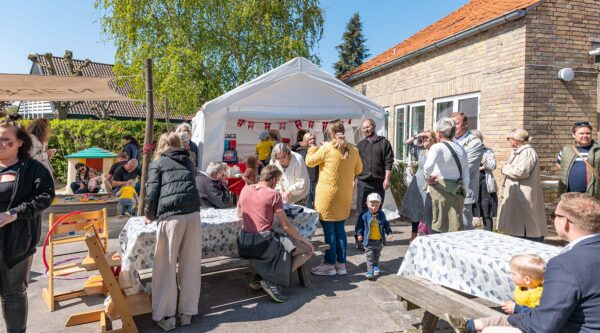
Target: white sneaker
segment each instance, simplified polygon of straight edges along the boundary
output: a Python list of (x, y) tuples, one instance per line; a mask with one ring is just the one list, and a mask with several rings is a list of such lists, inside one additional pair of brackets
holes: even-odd
[(170, 331), (175, 329), (176, 327), (176, 321), (175, 317), (167, 317), (169, 318), (164, 318), (156, 322), (159, 327), (165, 331)]
[(180, 315), (180, 322), (181, 326), (186, 326), (191, 324), (192, 316), (190, 315), (182, 315), (184, 314)]
[(337, 274), (335, 266), (330, 264), (323, 264), (318, 266), (311, 268), (311, 273), (315, 275), (328, 276), (332, 276)]
[(347, 273), (346, 267), (345, 263), (336, 263), (335, 268), (338, 275), (346, 275)]

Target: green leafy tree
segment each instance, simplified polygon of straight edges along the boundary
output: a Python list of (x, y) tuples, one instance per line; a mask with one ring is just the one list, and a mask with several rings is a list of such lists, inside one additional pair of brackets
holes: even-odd
[(312, 53), (322, 36), (324, 19), (318, 0), (96, 0), (96, 5), (101, 11), (104, 32), (116, 43), (117, 49), (114, 69), (117, 75), (138, 75), (133, 84), (136, 98), (144, 98), (144, 83), (139, 77), (145, 58), (153, 58), (155, 93), (159, 99), (167, 97), (172, 107), (186, 114), (192, 114), (205, 102), (297, 56), (302, 56), (316, 62), (320, 60)]
[(339, 61), (335, 63), (333, 67), (336, 72), (336, 77), (340, 77), (346, 73), (360, 66), (366, 58), (370, 55), (368, 52), (369, 50), (366, 45), (366, 39), (362, 32), (362, 23), (361, 23), (359, 14), (357, 11), (348, 22), (346, 30), (343, 35), (343, 42), (335, 47), (339, 54)]

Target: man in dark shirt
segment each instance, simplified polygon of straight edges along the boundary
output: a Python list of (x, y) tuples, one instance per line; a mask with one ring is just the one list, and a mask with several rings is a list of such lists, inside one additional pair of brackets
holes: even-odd
[(105, 185), (107, 192), (111, 193), (112, 191), (112, 180), (116, 169), (124, 165), (129, 159), (129, 155), (125, 152), (122, 152), (118, 154), (117, 158), (117, 162), (114, 163), (111, 167), (109, 171), (109, 172), (104, 175), (105, 181)]
[(123, 165), (117, 168), (114, 172), (112, 180), (113, 192), (117, 192), (122, 186), (126, 184), (128, 180), (137, 178), (138, 180), (135, 187), (136, 190), (139, 194), (139, 189), (140, 185), (139, 181), (139, 177), (141, 177), (141, 170), (138, 166), (138, 161), (135, 159), (131, 159)]

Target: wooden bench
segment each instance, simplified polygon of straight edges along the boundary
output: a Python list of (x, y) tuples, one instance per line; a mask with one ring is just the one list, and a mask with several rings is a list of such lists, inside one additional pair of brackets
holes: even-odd
[[(222, 257), (217, 257), (202, 259), (201, 272), (202, 276), (206, 276), (215, 274), (219, 274), (232, 271), (246, 269), (251, 269), (250, 260), (238, 257), (220, 256)], [(300, 283), (304, 287), (309, 287), (310, 285), (309, 275), (306, 268), (303, 264), (297, 271)], [(138, 271), (142, 284), (144, 285), (152, 281), (152, 268), (151, 268)], [(324, 252), (330, 248), (329, 244), (318, 242), (313, 242), (315, 252)]]
[(421, 331), (424, 333), (433, 333), (436, 329), (439, 318), (443, 318), (446, 313), (455, 316), (467, 318), (481, 318), (501, 315), (503, 314), (490, 308), (490, 306), (499, 306), (486, 300), (470, 299), (456, 292), (447, 289), (441, 286), (424, 279), (412, 276), (405, 276), (389, 275), (383, 277), (378, 280), (383, 286), (397, 296), (400, 301), (405, 301), (407, 306), (407, 310), (411, 310), (419, 308), (425, 310), (421, 323)]

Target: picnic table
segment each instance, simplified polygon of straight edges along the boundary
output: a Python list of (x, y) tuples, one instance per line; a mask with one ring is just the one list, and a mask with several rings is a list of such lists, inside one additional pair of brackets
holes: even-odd
[(560, 248), (544, 244), (482, 230), (471, 230), (469, 231), (454, 232), (418, 237), (412, 242), (398, 272), (399, 276), (416, 276), (447, 287), (496, 303), (500, 303), (513, 298), (514, 285), (512, 281), (508, 264), (511, 257), (518, 254), (536, 254), (547, 261), (560, 253)]
[[(140, 279), (139, 271), (148, 269), (153, 267), (157, 227), (157, 223), (144, 224), (145, 217), (132, 217), (127, 222), (119, 236), (120, 249), (122, 264), (119, 282), (128, 295), (143, 291), (151, 293), (151, 284), (143, 285)], [(242, 226), (241, 218), (236, 217), (236, 208), (218, 209), (212, 208), (208, 209), (201, 209), (200, 213), (202, 228), (202, 259), (226, 256), (233, 257), (238, 256), (236, 241)], [(310, 240), (317, 230), (318, 213), (311, 209), (304, 207), (302, 212), (289, 220), (297, 228), (302, 236)], [(280, 230), (278, 221), (275, 221), (273, 229)]]

